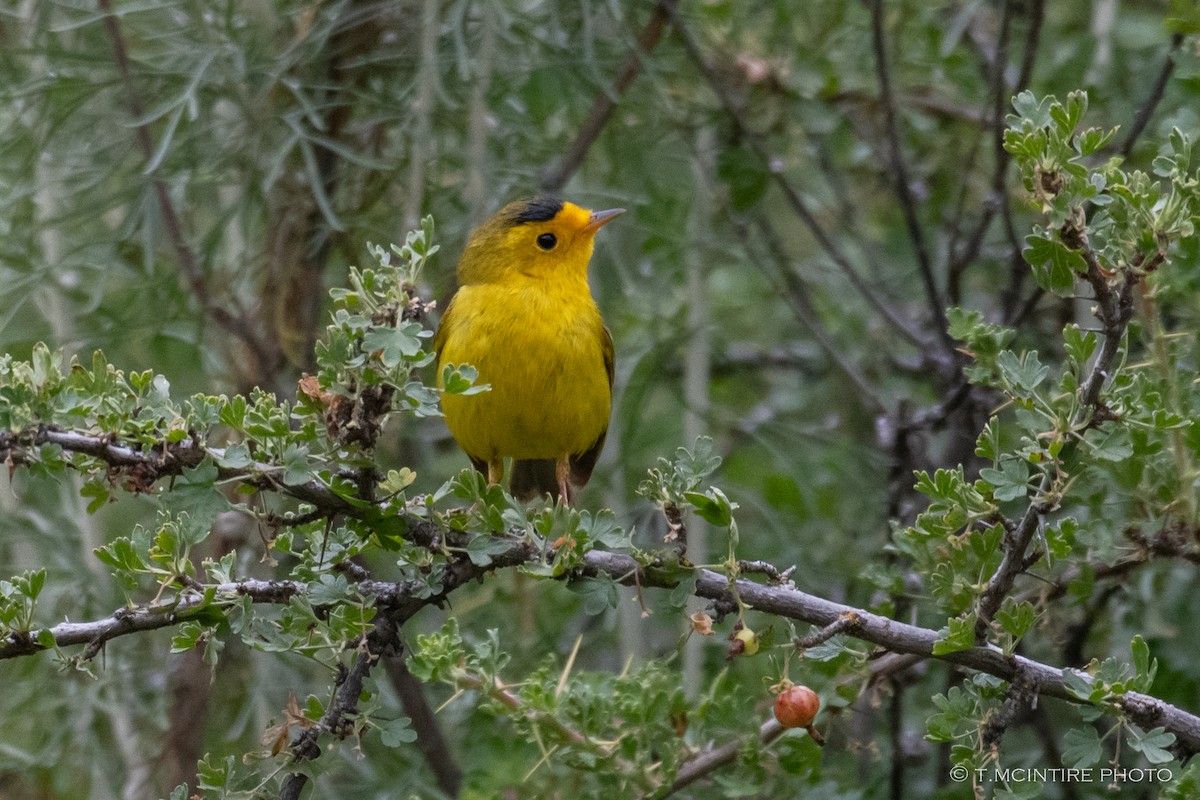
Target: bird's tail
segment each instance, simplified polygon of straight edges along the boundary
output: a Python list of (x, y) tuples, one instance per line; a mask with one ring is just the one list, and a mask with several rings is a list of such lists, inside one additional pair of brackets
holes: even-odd
[(552, 501), (558, 499), (559, 493), (555, 471), (555, 459), (526, 459), (528, 460), (514, 460), (510, 483), (511, 494), (521, 502), (528, 502), (545, 495), (550, 495)]

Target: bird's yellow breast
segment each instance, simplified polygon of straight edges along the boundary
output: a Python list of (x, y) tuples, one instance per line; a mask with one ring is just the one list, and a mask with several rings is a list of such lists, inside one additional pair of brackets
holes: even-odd
[(584, 453), (607, 428), (611, 407), (611, 393), (604, 349), (608, 334), (584, 280), (515, 280), (503, 284), (487, 283), (461, 286), (441, 322), (446, 329), (438, 361), (439, 382), (442, 365), (471, 363), (479, 372), (477, 383), (490, 385), (492, 390), (471, 396), (443, 395), (442, 405), (447, 424), (458, 443), (470, 456), (490, 462), (505, 456), (520, 459), (553, 458)]

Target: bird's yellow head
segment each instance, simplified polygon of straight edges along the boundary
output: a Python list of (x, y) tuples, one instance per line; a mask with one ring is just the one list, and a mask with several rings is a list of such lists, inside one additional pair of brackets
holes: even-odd
[(601, 227), (624, 211), (617, 209), (594, 212), (552, 197), (539, 196), (510, 202), (473, 232), (458, 267), (458, 280), (461, 285), (497, 282), (514, 279), (520, 276), (536, 279), (585, 279), (587, 266), (593, 251), (594, 236)]

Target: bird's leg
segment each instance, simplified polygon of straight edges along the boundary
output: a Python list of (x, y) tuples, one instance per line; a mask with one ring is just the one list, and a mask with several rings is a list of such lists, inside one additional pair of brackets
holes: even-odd
[(569, 454), (557, 459), (555, 467), (555, 474), (560, 497), (564, 506), (568, 506), (572, 505), (570, 478), (571, 471), (570, 458)]
[(488, 461), (487, 468), (487, 481), (489, 486), (501, 484), (504, 476), (504, 462), (503, 457)]

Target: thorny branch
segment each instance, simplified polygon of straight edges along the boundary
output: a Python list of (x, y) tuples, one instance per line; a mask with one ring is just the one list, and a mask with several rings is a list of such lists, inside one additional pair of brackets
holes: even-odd
[[(317, 740), (321, 734), (327, 732), (340, 736), (346, 735), (349, 720), (357, 711), (357, 705), (366, 678), (374, 664), (380, 657), (398, 654), (401, 646), (398, 629), (386, 615), (382, 615), (360, 645), (358, 654), (350, 668), (342, 669), (335, 684), (334, 698), (318, 723), (305, 729), (289, 747), (293, 760), (298, 763), (317, 759), (322, 752)], [(279, 796), (281, 800), (298, 800), (309, 778), (304, 773), (292, 773), (285, 781)]]

